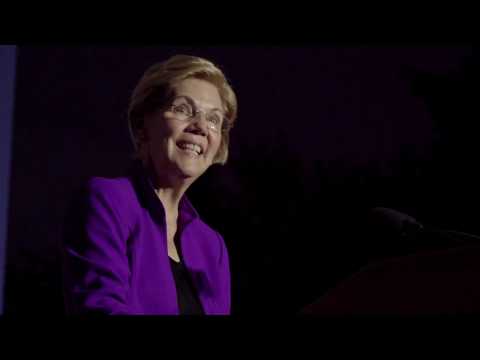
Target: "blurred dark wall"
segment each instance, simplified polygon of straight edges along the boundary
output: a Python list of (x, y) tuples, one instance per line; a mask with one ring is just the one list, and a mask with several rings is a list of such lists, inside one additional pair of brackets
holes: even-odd
[(293, 313), (366, 261), (372, 245), (360, 230), (362, 216), (370, 207), (379, 205), (393, 207), (428, 221), (472, 232), (480, 230), (473, 215), (461, 207), (466, 203), (476, 204), (475, 159), (476, 152), (474, 91), (478, 77), (478, 56), (475, 46), (423, 47), (343, 47), (339, 45), (296, 48), (268, 47), (87, 47), (19, 47), (19, 55), (9, 218), (9, 241), (7, 265), (6, 313), (62, 313), (58, 246), (64, 211), (73, 193), (86, 178), (93, 175), (113, 176), (121, 173), (128, 165), (132, 150), (126, 125), (126, 111), (131, 91), (147, 66), (177, 53), (202, 56), (217, 62), (226, 72), (239, 98), (239, 119), (232, 133), (231, 156), (227, 166), (211, 168), (190, 190), (192, 201), (206, 221), (222, 232), (229, 248), (232, 263), (234, 312), (242, 314), (269, 313)]
[(0, 316), (4, 311), (4, 291), (6, 250), (7, 242), (7, 220), (10, 170), (13, 114), (15, 88), (16, 58), (16, 46), (10, 45), (0, 45), (0, 79), (3, 79), (0, 83)]

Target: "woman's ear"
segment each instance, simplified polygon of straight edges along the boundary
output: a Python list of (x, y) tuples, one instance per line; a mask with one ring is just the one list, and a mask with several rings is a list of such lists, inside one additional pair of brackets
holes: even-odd
[(136, 154), (137, 152), (137, 157), (141, 159), (144, 159), (148, 150), (147, 149), (148, 147), (146, 146), (148, 142), (149, 137), (145, 127), (137, 130), (136, 135), (137, 149)]
[(137, 137), (138, 143), (142, 144), (148, 141), (148, 134), (145, 128), (142, 128), (137, 130)]
[(137, 140), (139, 144), (144, 143), (146, 139), (146, 134), (144, 129), (142, 129), (137, 131)]

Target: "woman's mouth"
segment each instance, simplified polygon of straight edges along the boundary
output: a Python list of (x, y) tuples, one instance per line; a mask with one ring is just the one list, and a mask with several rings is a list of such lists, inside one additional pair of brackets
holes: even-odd
[(177, 143), (177, 146), (184, 151), (188, 152), (197, 156), (201, 155), (203, 152), (201, 146), (200, 146), (197, 144), (192, 143), (184, 141), (182, 141)]

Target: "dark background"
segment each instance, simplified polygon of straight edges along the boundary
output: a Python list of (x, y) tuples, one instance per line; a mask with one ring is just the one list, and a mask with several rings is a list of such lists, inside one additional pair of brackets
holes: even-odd
[(237, 125), (232, 131), (231, 153), (228, 165), (212, 167), (190, 190), (190, 197), (203, 218), (222, 233), (230, 252), (233, 282), (233, 312), (239, 314), (293, 314), (376, 256), (391, 254), (388, 241), (379, 246), (364, 228), (365, 213), (374, 206), (392, 207), (417, 217), (420, 221), (461, 231), (480, 234), (480, 225), (476, 219), (478, 199), (476, 166), (478, 109), (477, 104), (479, 60), (478, 47), (473, 44), (441, 45), (319, 45), (304, 47), (259, 46), (189, 47), (121, 47), (87, 46), (47, 47), (19, 46), (18, 51), (16, 100), (10, 189), (9, 228), (5, 298), (5, 314), (62, 314), (63, 307), (60, 283), (59, 244), (64, 211), (77, 188), (90, 176), (118, 176), (128, 167), (132, 151), (126, 123), (126, 111), (131, 91), (147, 67), (174, 54), (181, 53), (207, 57), (224, 69), (238, 96), (239, 114)]

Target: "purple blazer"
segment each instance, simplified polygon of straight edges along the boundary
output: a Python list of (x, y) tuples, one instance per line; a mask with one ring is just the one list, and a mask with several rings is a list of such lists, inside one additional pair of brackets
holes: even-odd
[[(164, 209), (141, 166), (137, 166), (129, 176), (110, 179), (97, 177), (90, 180), (67, 218), (65, 225), (63, 248), (64, 280), (64, 293), (67, 313), (99, 313), (117, 315), (174, 315), (179, 313), (175, 283), (168, 257)], [(189, 272), (206, 315), (224, 315), (230, 313), (230, 273), (227, 249), (221, 235), (203, 222), (185, 195), (179, 205), (179, 241), (183, 262)]]

